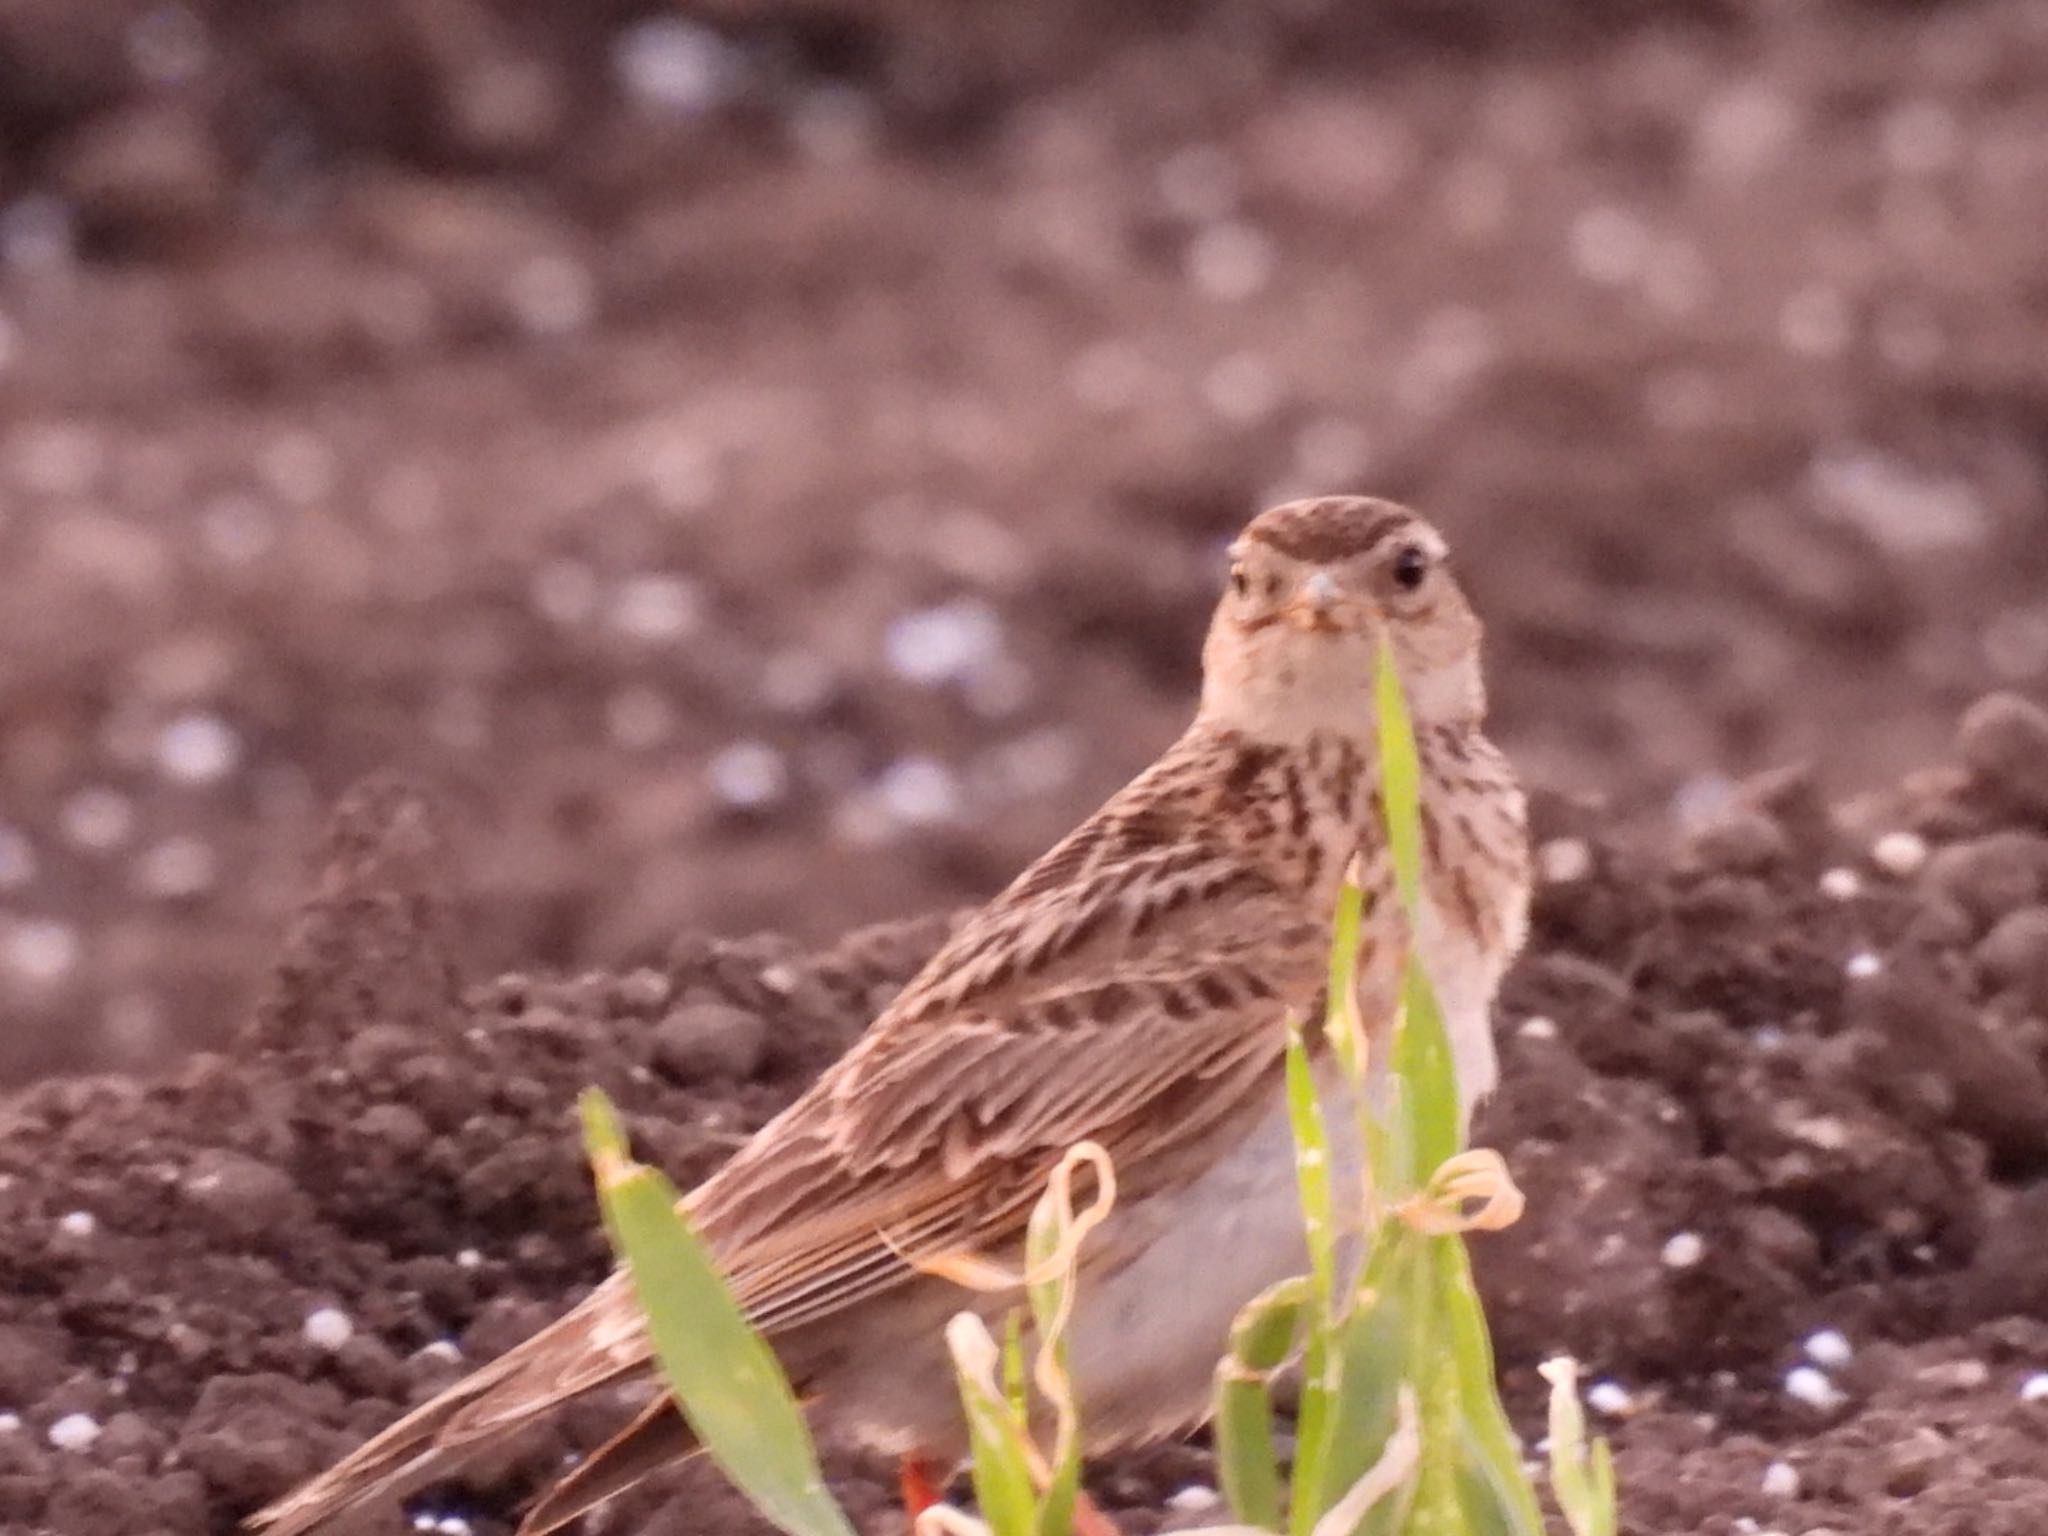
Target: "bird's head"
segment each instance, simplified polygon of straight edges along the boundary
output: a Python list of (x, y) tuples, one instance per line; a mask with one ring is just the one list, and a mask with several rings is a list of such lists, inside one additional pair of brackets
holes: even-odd
[(1231, 546), (1232, 568), (1205, 643), (1202, 713), (1205, 719), (1271, 740), (1296, 740), (1318, 730), (1373, 731), (1378, 647), (1388, 642), (1417, 724), (1477, 724), (1485, 710), (1480, 665), (1481, 627), (1450, 570), (1446, 542), (1428, 522), (1404, 507), (1370, 498), (1340, 497), (1291, 502), (1259, 514)]

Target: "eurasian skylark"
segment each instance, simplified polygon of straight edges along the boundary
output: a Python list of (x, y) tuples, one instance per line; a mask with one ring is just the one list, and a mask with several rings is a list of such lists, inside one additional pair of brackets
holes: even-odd
[[(1091, 1452), (1177, 1433), (1202, 1421), (1231, 1319), (1254, 1294), (1306, 1265), (1283, 1094), (1284, 1016), (1318, 1014), (1336, 900), (1347, 868), (1357, 868), (1367, 902), (1358, 989), (1369, 1029), (1391, 1021), (1409, 929), (1396, 896), (1377, 795), (1376, 656), (1389, 643), (1413, 713), (1423, 776), (1425, 898), (1415, 940), (1442, 1000), (1467, 1111), (1496, 1079), (1488, 1008), (1525, 928), (1528, 876), (1523, 798), (1510, 767), (1482, 731), (1481, 628), (1453, 577), (1441, 536), (1413, 512), (1378, 500), (1297, 501), (1262, 514), (1244, 530), (1206, 641), (1201, 705), (1192, 726), (1162, 757), (963, 925), (844, 1057), (685, 1201), (745, 1306), (829, 1428), (904, 1460), (906, 1490), (957, 1463), (965, 1441), (942, 1329), (961, 1307), (1003, 1308), (933, 1275), (923, 1262), (970, 1254), (1016, 1265), (1025, 1220), (1052, 1167), (1075, 1141), (1095, 1140), (1114, 1157), (1121, 1191), (1115, 1215), (1084, 1251), (1069, 1347)], [(617, 1273), (564, 1318), (423, 1406), (251, 1522), (270, 1536), (292, 1536), (455, 1471), (467, 1457), (601, 1385), (646, 1382), (646, 1405), (618, 1436), (539, 1500), (522, 1530), (546, 1533), (694, 1448), (688, 1428), (654, 1376), (647, 1334), (627, 1281)]]

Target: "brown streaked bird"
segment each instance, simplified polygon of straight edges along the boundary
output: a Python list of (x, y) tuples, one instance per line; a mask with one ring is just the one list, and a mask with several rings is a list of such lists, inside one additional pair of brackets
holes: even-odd
[[(913, 1504), (964, 1455), (964, 1433), (942, 1335), (947, 1317), (969, 1305), (994, 1316), (1012, 1299), (975, 1297), (919, 1265), (963, 1253), (1015, 1265), (1028, 1212), (1054, 1163), (1079, 1139), (1106, 1147), (1119, 1170), (1119, 1207), (1084, 1250), (1070, 1349), (1091, 1453), (1154, 1440), (1199, 1424), (1234, 1313), (1260, 1289), (1306, 1267), (1283, 1094), (1284, 1015), (1319, 1009), (1335, 902), (1355, 856), (1367, 897), (1358, 987), (1369, 1027), (1387, 1027), (1407, 938), (1377, 801), (1376, 653), (1389, 643), (1414, 716), (1423, 775), (1425, 902), (1416, 938), (1444, 1006), (1466, 1109), (1496, 1078), (1488, 1009), (1525, 928), (1528, 870), (1523, 799), (1509, 765), (1484, 734), (1479, 625), (1451, 572), (1444, 540), (1417, 514), (1380, 500), (1330, 497), (1267, 510), (1243, 531), (1206, 642), (1197, 718), (1165, 754), (960, 928), (844, 1057), (684, 1203), (825, 1429), (901, 1459)], [(457, 1471), (465, 1460), (596, 1387), (645, 1382), (645, 1405), (615, 1438), (539, 1499), (521, 1531), (548, 1533), (696, 1446), (655, 1375), (645, 1325), (618, 1273), (562, 1319), (418, 1409), (250, 1523), (268, 1536), (294, 1536)]]

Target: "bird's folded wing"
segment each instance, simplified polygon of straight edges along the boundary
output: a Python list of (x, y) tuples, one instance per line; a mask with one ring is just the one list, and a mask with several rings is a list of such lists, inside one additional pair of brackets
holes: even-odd
[(690, 1200), (692, 1210), (757, 1325), (772, 1333), (814, 1321), (909, 1280), (925, 1262), (968, 1253), (1001, 1256), (1012, 1251), (1052, 1167), (1075, 1141), (1094, 1140), (1110, 1152), (1127, 1198), (1158, 1181), (1189, 1176), (1228, 1145), (1234, 1123), (1268, 1106), (1283, 1056), (1285, 1013), (1303, 1006), (1322, 981), (1327, 931), (1277, 899), (1243, 903), (1230, 932), (1181, 933), (1200, 949), (1155, 941), (1117, 966), (1058, 967), (1043, 984), (1008, 987), (999, 1008), (880, 1020), (864, 1044)]

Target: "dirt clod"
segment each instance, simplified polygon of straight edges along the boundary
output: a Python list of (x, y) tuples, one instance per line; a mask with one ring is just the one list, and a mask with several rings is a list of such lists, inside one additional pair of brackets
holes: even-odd
[(654, 1030), (653, 1054), (656, 1065), (678, 1082), (746, 1080), (760, 1069), (766, 1046), (766, 1024), (758, 1013), (715, 1003), (684, 1004), (664, 1017)]
[(1962, 760), (1986, 790), (2018, 812), (2048, 820), (2048, 710), (2017, 694), (1999, 693), (1978, 702), (1964, 717), (1959, 740)]
[(2048, 907), (2030, 906), (2004, 914), (1976, 950), (1975, 956), (1982, 973), (1990, 987), (2011, 990), (2025, 1007), (2040, 1015), (2048, 1015)]
[[(1633, 1531), (1721, 1536), (1735, 1515), (1866, 1522), (1893, 1503), (1958, 1512), (1989, 1496), (2048, 1511), (2048, 1481), (2013, 1457), (2018, 1377), (2048, 1365), (2040, 1215), (2048, 1106), (2041, 1035), (2009, 1012), (2031, 913), (2031, 833), (1973, 777), (1934, 775), (1881, 811), (1887, 820), (1973, 827), (1915, 874), (1845, 895), (1821, 892), (1812, 871), (1840, 850), (1785, 851), (1817, 834), (1750, 830), (1729, 855), (1662, 854), (1638, 835), (1589, 828), (1582, 867), (1539, 897), (1534, 947), (1510, 980), (1502, 1011), (1504, 1087), (1479, 1115), (1479, 1139), (1505, 1149), (1531, 1202), (1523, 1223), (1475, 1244), (1511, 1404), (1539, 1413), (1538, 1361), (1568, 1350), (1630, 1394), (1635, 1411), (1614, 1425)], [(76, 1517), (78, 1536), (130, 1531), (138, 1508), (167, 1536), (224, 1531), (231, 1520), (556, 1314), (605, 1267), (570, 1118), (577, 1089), (594, 1081), (621, 1099), (640, 1145), (687, 1186), (831, 1059), (948, 931), (943, 920), (865, 934), (814, 957), (781, 941), (680, 941), (664, 964), (621, 972), (508, 976), (449, 994), (449, 968), (406, 934), (408, 911), (448, 950), (446, 914), (414, 903), (419, 870), (339, 831), (285, 955), (262, 1049), (151, 1085), (82, 1081), (29, 1092), (0, 1136), (0, 1195), (46, 1236), (15, 1250), (0, 1307), (0, 1390), (38, 1432), (74, 1414), (100, 1429), (87, 1450), (59, 1452), (0, 1435), (0, 1508), (29, 1525)], [(422, 1498), (494, 1533), (558, 1456), (608, 1427), (593, 1403), (513, 1457)], [(1198, 1448), (1105, 1464), (1097, 1493), (1148, 1532), (1177, 1488), (1211, 1477)], [(880, 1507), (885, 1471), (833, 1461), (855, 1504)], [(436, 998), (406, 1024), (366, 1019), (362, 998)], [(1919, 920), (1961, 894), (1975, 915), (1942, 938)], [(621, 1514), (662, 1530), (658, 1487)], [(1844, 1359), (1809, 1357), (1812, 1335), (1855, 1340)], [(1765, 1468), (1790, 1460), (1794, 1493), (1765, 1493)], [(426, 991), (388, 990), (393, 975), (434, 978)]]

